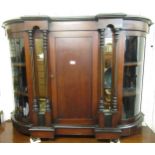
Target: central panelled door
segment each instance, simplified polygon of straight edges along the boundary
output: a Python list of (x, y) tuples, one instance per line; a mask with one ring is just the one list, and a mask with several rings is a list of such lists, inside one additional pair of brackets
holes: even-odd
[(58, 124), (75, 125), (91, 125), (95, 123), (96, 119), (97, 108), (98, 92), (97, 94), (98, 78), (98, 36), (97, 32), (83, 32), (52, 32), (50, 36), (51, 48), (50, 52), (51, 72), (50, 70), (51, 78), (51, 98), (53, 107), (54, 123)]

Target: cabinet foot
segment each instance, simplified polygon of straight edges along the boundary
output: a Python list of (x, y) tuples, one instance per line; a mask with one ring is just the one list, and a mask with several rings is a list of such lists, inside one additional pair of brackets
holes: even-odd
[(112, 138), (111, 143), (119, 143), (121, 141), (118, 139), (113, 139)]
[(30, 137), (30, 143), (40, 143), (41, 141), (41, 139), (40, 138)]

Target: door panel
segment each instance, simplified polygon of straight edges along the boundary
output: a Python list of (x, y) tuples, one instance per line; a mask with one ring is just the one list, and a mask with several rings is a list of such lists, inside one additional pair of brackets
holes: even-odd
[(91, 32), (53, 32), (51, 35), (51, 45), (52, 43), (50, 58), (52, 63), (51, 64), (52, 71), (51, 72), (54, 76), (51, 83), (52, 92), (51, 96), (53, 105), (53, 109), (54, 117), (56, 123), (69, 124), (90, 124), (94, 123), (97, 106), (97, 64), (93, 64), (97, 62), (97, 57), (94, 53), (95, 52), (97, 56), (98, 45), (94, 45), (97, 38), (97, 33)]
[[(58, 114), (59, 118), (90, 118), (91, 116), (91, 106), (92, 102), (91, 97), (92, 88), (91, 83), (91, 51), (90, 46), (91, 48), (91, 38), (57, 38), (56, 41), (56, 74), (57, 80), (58, 108)], [(80, 48), (79, 50), (79, 46), (80, 44)]]

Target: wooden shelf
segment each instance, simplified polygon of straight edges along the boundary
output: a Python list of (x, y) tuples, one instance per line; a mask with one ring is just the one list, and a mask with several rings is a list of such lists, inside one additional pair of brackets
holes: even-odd
[(19, 96), (21, 95), (24, 96), (28, 96), (28, 93), (23, 92), (19, 91), (16, 91), (15, 89), (14, 93)]
[(110, 87), (104, 87), (104, 89), (113, 89)]
[(136, 88), (133, 88), (129, 89), (124, 89), (123, 91), (123, 95), (124, 97), (135, 96), (140, 93), (140, 92), (135, 89)]
[(104, 55), (111, 55), (112, 57), (112, 52), (104, 52)]
[(128, 62), (123, 65), (125, 66), (130, 66), (128, 67), (133, 66), (138, 66), (142, 65), (142, 62)]
[(12, 66), (17, 67), (25, 67), (26, 66), (25, 63), (12, 63)]

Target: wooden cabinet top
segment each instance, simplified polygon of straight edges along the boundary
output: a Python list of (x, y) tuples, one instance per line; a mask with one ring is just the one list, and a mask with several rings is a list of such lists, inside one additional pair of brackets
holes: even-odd
[(13, 32), (18, 31), (29, 30), (33, 29), (34, 26), (38, 26), (41, 30), (46, 30), (46, 29), (51, 31), (68, 30), (94, 30), (103, 29), (107, 27), (108, 25), (112, 25), (116, 28), (127, 30), (137, 30), (145, 32), (148, 32), (149, 28), (149, 27), (152, 23), (153, 22), (149, 19), (145, 17), (137, 16), (132, 16), (125, 14), (121, 13), (119, 14), (99, 14), (95, 16), (85, 16), (65, 17), (59, 17), (39, 16), (24, 16), (17, 19), (14, 19), (8, 20), (3, 23), (3, 27), (7, 28), (5, 29), (11, 29), (9, 30)]

